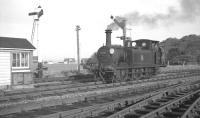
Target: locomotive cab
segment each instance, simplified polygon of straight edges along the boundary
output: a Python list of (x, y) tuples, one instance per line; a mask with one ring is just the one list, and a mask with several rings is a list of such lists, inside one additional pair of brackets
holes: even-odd
[(140, 40), (132, 41), (136, 43), (136, 46), (134, 47), (145, 50), (149, 50), (149, 51), (151, 50), (153, 57), (154, 62), (153, 63), (160, 66), (164, 64), (164, 58), (163, 60), (164, 54), (164, 52), (162, 48), (159, 44), (159, 41), (152, 40), (146, 39), (138, 39)]
[(159, 44), (159, 41), (157, 41), (146, 39), (141, 39), (137, 40), (131, 42), (134, 43), (135, 41), (136, 45), (135, 47), (143, 49), (148, 49), (146, 50), (154, 49), (158, 48)]

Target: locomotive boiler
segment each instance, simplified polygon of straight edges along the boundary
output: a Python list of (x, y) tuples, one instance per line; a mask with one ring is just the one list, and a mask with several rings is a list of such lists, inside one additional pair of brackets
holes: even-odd
[(112, 82), (125, 81), (142, 79), (151, 77), (151, 76), (156, 74), (157, 69), (161, 66), (163, 66), (163, 53), (162, 49), (159, 45), (159, 41), (152, 40), (146, 39), (141, 39), (133, 41), (129, 40), (124, 40), (124, 45), (122, 46), (116, 45), (112, 45), (111, 42), (111, 36), (112, 30), (108, 29), (106, 31), (106, 45), (99, 48), (98, 53), (97, 51), (98, 68), (96, 73), (99, 78), (106, 82)]

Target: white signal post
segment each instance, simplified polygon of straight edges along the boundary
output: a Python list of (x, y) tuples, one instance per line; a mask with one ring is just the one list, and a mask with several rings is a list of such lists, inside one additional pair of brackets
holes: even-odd
[(37, 45), (36, 43), (37, 51), (37, 57), (38, 55), (38, 51), (39, 53), (38, 49), (39, 41), (38, 36), (39, 38), (38, 34), (39, 20), (40, 18), (43, 14), (43, 8), (42, 10), (41, 6), (38, 6), (36, 10), (37, 11), (31, 12), (27, 15), (35, 17), (32, 19), (34, 19), (33, 22), (33, 24), (31, 36), (31, 42), (34, 46), (33, 39), (34, 41), (35, 30), (37, 30), (36, 32), (37, 34), (37, 38), (36, 36), (37, 40)]
[(79, 41), (79, 30), (81, 29), (79, 25), (76, 26), (77, 38), (77, 55), (78, 69), (78, 73), (80, 73), (80, 54)]
[(112, 16), (111, 15), (111, 19), (113, 19), (114, 23), (115, 23), (121, 28), (123, 32), (123, 36), (120, 38), (123, 40), (123, 44), (125, 47), (125, 40), (127, 39), (126, 34), (126, 19), (121, 20), (123, 21), (118, 21), (117, 19)]

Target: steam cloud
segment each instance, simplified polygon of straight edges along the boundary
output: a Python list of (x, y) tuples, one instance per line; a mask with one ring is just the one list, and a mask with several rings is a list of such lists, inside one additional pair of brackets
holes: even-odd
[[(127, 25), (133, 25), (144, 24), (148, 26), (153, 27), (157, 26), (159, 22), (161, 22), (167, 24), (171, 24), (175, 22), (191, 22), (195, 20), (196, 18), (200, 16), (200, 0), (180, 0), (180, 5), (181, 9), (179, 10), (174, 9), (176, 8), (170, 7), (168, 9), (168, 13), (166, 14), (155, 14), (151, 15), (141, 14), (140, 13), (136, 11), (136, 12), (129, 13), (119, 17), (116, 17), (116, 19), (120, 21), (120, 17), (126, 19)], [(119, 28), (115, 23), (111, 23), (107, 28), (109, 29), (116, 30)]]

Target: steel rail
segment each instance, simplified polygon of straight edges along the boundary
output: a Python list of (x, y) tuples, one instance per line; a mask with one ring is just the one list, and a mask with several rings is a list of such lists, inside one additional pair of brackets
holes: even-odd
[[(64, 88), (60, 89), (56, 89), (44, 90), (42, 89), (35, 92), (32, 90), (27, 90), (24, 94), (24, 92), (21, 94), (15, 94), (11, 92), (11, 93), (15, 95), (8, 96), (4, 96), (0, 97), (0, 101), (3, 101), (3, 104), (10, 102), (9, 104), (19, 102), (15, 100), (23, 99), (21, 100), (24, 101), (28, 101), (34, 99), (36, 99), (47, 96), (52, 96), (53, 98), (56, 94), (56, 96), (69, 93), (73, 93), (83, 91), (88, 91), (101, 88), (105, 88), (105, 89), (110, 87), (123, 86), (133, 84), (137, 84), (147, 82), (152, 82), (156, 81), (165, 80), (165, 78), (169, 79), (185, 77), (187, 76), (191, 76), (191, 74), (189, 75), (188, 74), (186, 75), (165, 76), (163, 77), (155, 78), (148, 80), (141, 80), (126, 82), (117, 83), (109, 84), (103, 84), (97, 83), (96, 85), (90, 84), (92, 85), (86, 85), (75, 88), (70, 88), (71, 86)], [(0, 102), (0, 107), (2, 106)], [(195, 73), (196, 74), (192, 74), (193, 75), (197, 74)]]
[[(96, 106), (98, 105), (93, 106), (93, 108), (89, 107), (91, 109), (83, 109), (85, 108), (81, 109), (80, 109), (76, 112), (75, 112), (76, 110), (69, 111), (65, 112), (61, 112), (57, 114), (52, 114), (48, 116), (48, 115), (46, 116), (42, 116), (38, 118), (47, 118), (51, 116), (53, 118), (53, 117), (58, 118), (58, 117), (55, 116), (59, 116), (59, 118), (78, 118), (82, 118), (90, 116), (90, 117), (95, 116), (101, 112), (107, 110), (113, 110), (117, 105), (122, 104), (123, 104), (122, 106), (128, 102), (129, 103), (134, 103), (132, 102), (136, 103), (147, 98), (152, 96), (158, 94), (158, 92), (153, 93), (149, 93), (144, 95), (145, 96), (138, 96), (137, 98), (137, 96), (127, 99), (122, 99), (124, 100), (108, 103), (106, 103), (102, 105)], [(166, 89), (173, 89), (170, 87)], [(162, 92), (165, 92), (163, 89)]]
[[(63, 99), (59, 97), (58, 96), (57, 100), (53, 99), (50, 101), (43, 101), (46, 99), (41, 98), (37, 100), (33, 101), (24, 101), (19, 104), (11, 105), (9, 106), (11, 107), (5, 107), (4, 110), (2, 110), (1, 109), (0, 114), (2, 113), (3, 114), (8, 113), (6, 114), (11, 113), (20, 112), (26, 110), (36, 109), (44, 107), (57, 105), (62, 104), (68, 102), (66, 103), (71, 103), (76, 102), (82, 100), (83, 100), (87, 97), (86, 96), (78, 96), (77, 97), (76, 99), (70, 98), (68, 98), (64, 97)], [(175, 80), (178, 82), (183, 81), (181, 82), (191, 81), (192, 79), (191, 80), (187, 78), (188, 79), (179, 78), (179, 80)], [(117, 83), (113, 84), (109, 84), (105, 86), (107, 87), (112, 87), (110, 88), (114, 87), (112, 86), (119, 87), (119, 84), (115, 84)], [(128, 85), (132, 88), (136, 87), (140, 87), (141, 85), (142, 84), (138, 84), (134, 86), (130, 85)], [(162, 80), (159, 82), (162, 83), (163, 83), (169, 80)], [(172, 81), (171, 82), (172, 85), (175, 82), (172, 80), (170, 80), (169, 81)], [(126, 85), (126, 83), (120, 83), (120, 85)], [(146, 85), (148, 85), (153, 84), (153, 83), (146, 83)], [(92, 97), (93, 96), (97, 96), (94, 94), (89, 95)], [(156, 83), (158, 82), (154, 82), (154, 85)], [(127, 89), (130, 89), (128, 86)], [(138, 80), (141, 82), (143, 81)], [(52, 98), (52, 96), (49, 97)], [(124, 89), (123, 87), (122, 90)], [(31, 103), (26, 103), (29, 102)], [(100, 84), (99, 86), (101, 86)], [(116, 89), (118, 89), (117, 87)], [(87, 98), (88, 97), (89, 97), (88, 95)], [(126, 89), (126, 86), (125, 87)], [(70, 99), (72, 100), (69, 100)]]
[(195, 101), (185, 112), (181, 117), (182, 118), (191, 118), (195, 116), (196, 116), (196, 110), (199, 109), (200, 101), (200, 97), (196, 100)]
[[(106, 118), (122, 118), (126, 115), (130, 113), (139, 108), (143, 108), (142, 107), (149, 104), (149, 101), (153, 101), (157, 99), (159, 99), (164, 96), (161, 94), (156, 95), (158, 96), (154, 96), (138, 103), (122, 110), (116, 113), (115, 113), (112, 115)], [(186, 88), (191, 85), (186, 85), (188, 86), (184, 85), (186, 86), (182, 86), (182, 90), (184, 88)], [(180, 89), (179, 88), (175, 89), (180, 91)], [(149, 116), (148, 116), (144, 115), (149, 118), (151, 117)], [(173, 89), (170, 90), (175, 91)], [(200, 86), (200, 84), (197, 85)], [(156, 111), (155, 113), (157, 113)]]
[(153, 111), (153, 112), (148, 113), (140, 118), (149, 118), (158, 117), (158, 116), (172, 108), (174, 108), (174, 106), (176, 106), (182, 102), (186, 99), (190, 98), (191, 96), (200, 92), (200, 90), (196, 90), (195, 92), (189, 93), (185, 95), (171, 101), (165, 105), (158, 109)]

